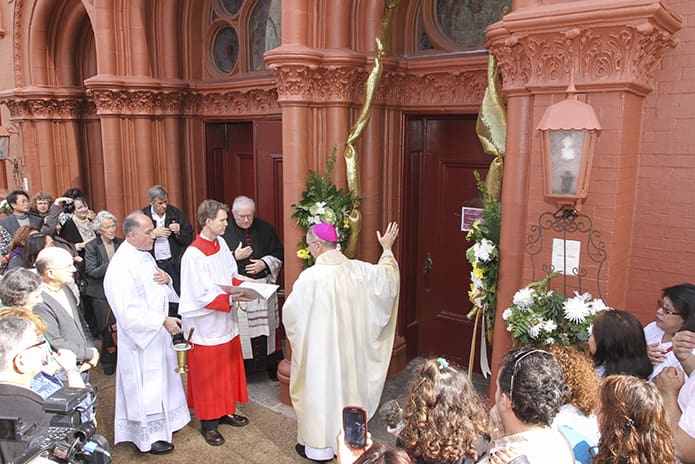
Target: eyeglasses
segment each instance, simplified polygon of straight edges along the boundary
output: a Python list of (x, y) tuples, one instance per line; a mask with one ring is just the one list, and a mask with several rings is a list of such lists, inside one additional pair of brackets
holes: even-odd
[(658, 308), (662, 309), (665, 314), (670, 315), (679, 315), (680, 317), (680, 313), (671, 306), (665, 304), (663, 299), (659, 299), (661, 300), (657, 300), (657, 308)]
[(18, 356), (26, 351), (37, 347), (41, 347), (48, 343), (47, 342), (45, 338), (46, 337), (40, 336), (37, 338), (37, 342), (18, 351), (16, 355), (14, 356), (13, 361)]
[(239, 220), (249, 220), (253, 219), (254, 215), (255, 214), (245, 214), (247, 215), (234, 214), (234, 217)]
[(71, 263), (71, 264), (63, 266), (59, 266), (48, 268), (50, 270), (55, 270), (76, 269), (73, 263)]
[(318, 240), (313, 240), (315, 241), (307, 242), (307, 247), (309, 247), (314, 244), (320, 241)]
[(515, 376), (517, 372), (518, 367), (522, 360), (531, 355), (537, 353), (550, 354), (544, 350), (534, 349), (524, 353), (516, 359), (515, 358), (512, 370), (512, 374), (510, 384), (509, 397), (513, 405), (513, 396), (514, 382)]

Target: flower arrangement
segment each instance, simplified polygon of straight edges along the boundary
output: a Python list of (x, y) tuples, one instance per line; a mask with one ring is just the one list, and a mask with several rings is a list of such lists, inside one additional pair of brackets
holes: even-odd
[(600, 299), (593, 299), (591, 294), (574, 292), (574, 297), (566, 298), (561, 292), (549, 290), (549, 281), (558, 274), (553, 272), (540, 282), (535, 282), (517, 291), (513, 298), (513, 304), (503, 312), (502, 318), (505, 322), (507, 330), (511, 332), (513, 340), (524, 345), (541, 347), (556, 344), (569, 345), (581, 348), (585, 347), (590, 335), (594, 318), (598, 312), (611, 309)]
[[(342, 188), (338, 188), (331, 179), (330, 174), (335, 164), (337, 147), (334, 145), (332, 152), (328, 158), (327, 165), (324, 173), (320, 174), (314, 171), (310, 171), (307, 180), (306, 190), (302, 193), (302, 200), (290, 206), (294, 211), (291, 217), (296, 220), (298, 225), (306, 231), (312, 225), (323, 222), (332, 224), (336, 229), (340, 246), (346, 248), (350, 235), (349, 216), (354, 204), (359, 200), (350, 192)], [(304, 234), (298, 244), (297, 257), (302, 259), (304, 268), (314, 265), (314, 259), (309, 251)]]
[(499, 243), (501, 208), (500, 203), (489, 193), (486, 183), (481, 180), (479, 173), (475, 170), (474, 174), (477, 186), (483, 197), (483, 203), (482, 220), (475, 221), (465, 239), (475, 242), (466, 252), (467, 259), (472, 265), (470, 288), (468, 295), (475, 308), (468, 315), (469, 319), (479, 311), (483, 312), (489, 342), (494, 329), (499, 259)]

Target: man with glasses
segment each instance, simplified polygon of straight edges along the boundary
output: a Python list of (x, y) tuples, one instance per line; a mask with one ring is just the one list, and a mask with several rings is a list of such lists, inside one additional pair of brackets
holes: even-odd
[[(36, 336), (36, 328), (33, 323), (25, 319), (16, 317), (7, 317), (0, 319), (0, 410), (2, 415), (10, 418), (18, 417), (26, 424), (35, 423), (37, 427), (48, 427), (52, 416), (43, 410), (43, 398), (30, 389), (31, 380), (41, 371), (47, 353), (43, 346), (46, 342), (44, 338)], [(27, 445), (10, 441), (0, 440), (0, 456), (3, 462), (9, 462), (23, 452)]]
[[(504, 356), (497, 379), (494, 408), (491, 415), (498, 420), (497, 428), (504, 435), (494, 440), (490, 448), (490, 455), (497, 453), (510, 453), (515, 456), (524, 455), (530, 464), (574, 464), (575, 460), (569, 443), (560, 432), (550, 426), (569, 393), (561, 367), (550, 353), (539, 349), (525, 347), (511, 350)], [(478, 462), (489, 463), (489, 456)]]
[(68, 284), (74, 282), (73, 277), (76, 270), (72, 255), (67, 251), (58, 247), (50, 247), (44, 249), (37, 255), (36, 268), (43, 281), (42, 303), (36, 305), (33, 311), (46, 322), (47, 328), (45, 335), (48, 341), (54, 350), (67, 349), (75, 353), (80, 371), (85, 372), (98, 363), (99, 354), (91, 337), (91, 332), (82, 312), (78, 306), (78, 300)]
[[(232, 207), (233, 221), (228, 221), (228, 225), (223, 235), (225, 241), (234, 254), (240, 279), (275, 284), (283, 264), (284, 252), (282, 244), (273, 226), (267, 222), (255, 217), (255, 203), (250, 197), (240, 196), (234, 199)], [(275, 293), (268, 300), (253, 300), (244, 305), (245, 311), (239, 312), (239, 330), (243, 356), (246, 365), (256, 370), (266, 370), (272, 380), (276, 380), (277, 363), (282, 359), (279, 328), (278, 301)]]
[(316, 259), (315, 265), (303, 271), (295, 282), (292, 291), (283, 307), (283, 322), (292, 350), (290, 385), (291, 400), (298, 419), (298, 443), (295, 449), (300, 456), (316, 461), (331, 461), (336, 450), (336, 436), (341, 428), (341, 410), (345, 405), (364, 406), (370, 419), (377, 410), (392, 352), (396, 321), (399, 286), (399, 271), (392, 247), (398, 235), (398, 227), (395, 222), (388, 225), (383, 235), (377, 230), (377, 239), (383, 250), (377, 265), (346, 258), (338, 249), (338, 233), (331, 224), (323, 223), (313, 225), (307, 232), (306, 239), (310, 251)]
[(9, 237), (10, 241), (5, 239), (0, 240), (0, 254), (4, 255), (8, 253), (11, 239), (21, 226), (31, 226), (41, 230), (43, 223), (43, 219), (30, 214), (30, 200), (28, 194), (22, 190), (14, 190), (7, 195), (6, 200), (13, 210), (12, 214), (0, 220), (0, 227), (8, 234), (1, 234), (0, 237)]

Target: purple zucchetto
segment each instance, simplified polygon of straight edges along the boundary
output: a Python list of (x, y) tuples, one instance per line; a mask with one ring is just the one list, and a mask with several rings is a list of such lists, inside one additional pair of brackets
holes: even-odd
[(319, 223), (314, 225), (312, 230), (316, 236), (320, 239), (325, 241), (334, 243), (338, 242), (338, 235), (336, 230), (332, 224), (326, 223)]

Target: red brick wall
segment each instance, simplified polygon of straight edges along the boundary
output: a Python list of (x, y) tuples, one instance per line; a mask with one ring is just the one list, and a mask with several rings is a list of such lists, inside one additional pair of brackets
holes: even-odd
[(683, 28), (675, 36), (680, 42), (676, 48), (668, 50), (655, 70), (654, 92), (645, 99), (637, 179), (637, 192), (626, 301), (626, 309), (634, 313), (644, 322), (653, 320), (656, 302), (663, 287), (686, 282), (695, 282), (695, 24), (695, 2), (688, 0), (674, 0), (664, 2), (683, 18)]

